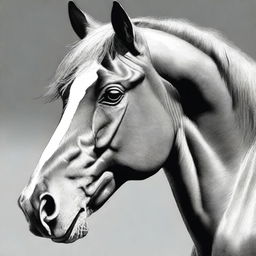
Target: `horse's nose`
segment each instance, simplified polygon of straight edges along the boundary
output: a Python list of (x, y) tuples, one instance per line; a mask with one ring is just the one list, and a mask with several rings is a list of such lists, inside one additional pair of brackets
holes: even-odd
[(30, 199), (29, 201), (23, 193), (19, 196), (18, 200), (18, 204), (20, 208), (23, 212), (25, 216), (27, 221), (30, 222), (31, 216), (31, 215), (33, 211), (32, 204), (31, 206)]
[(18, 200), (18, 204), (21, 209), (23, 212), (25, 216), (27, 221), (29, 224), (29, 228), (32, 233), (38, 236), (44, 236), (41, 234), (43, 233), (39, 231), (39, 226), (37, 225), (38, 221), (36, 217), (35, 218), (35, 213), (33, 208), (29, 199), (27, 199), (25, 195), (22, 193), (19, 198)]
[(25, 197), (23, 193), (19, 196), (18, 200), (18, 204), (20, 208), (23, 212), (28, 222), (28, 216), (25, 210), (24, 203), (25, 205)]
[(18, 202), (18, 203), (30, 225), (30, 228), (31, 232), (35, 234), (35, 235), (49, 237), (53, 234), (51, 234), (50, 222), (54, 220), (58, 215), (59, 211), (58, 209), (59, 209), (54, 198), (50, 193), (47, 192), (42, 194), (39, 198), (39, 203), (31, 204), (31, 199), (26, 198), (23, 194), (19, 197)]
[(59, 213), (59, 208), (57, 203), (53, 196), (53, 195), (48, 192), (44, 193), (40, 196), (39, 217), (40, 221), (43, 226), (47, 231), (50, 236), (51, 236), (50, 222), (57, 218), (57, 217)]

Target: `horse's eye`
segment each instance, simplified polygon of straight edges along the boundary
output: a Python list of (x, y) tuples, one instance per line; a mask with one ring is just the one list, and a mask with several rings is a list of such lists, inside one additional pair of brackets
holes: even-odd
[(99, 102), (100, 103), (113, 106), (118, 104), (122, 99), (124, 95), (123, 89), (122, 91), (119, 87), (113, 87), (106, 89), (106, 90), (100, 99)]

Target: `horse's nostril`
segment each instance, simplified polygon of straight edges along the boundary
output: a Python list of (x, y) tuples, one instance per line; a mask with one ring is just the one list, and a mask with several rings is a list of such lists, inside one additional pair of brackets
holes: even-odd
[(45, 201), (43, 209), (45, 212), (47, 217), (48, 217), (54, 214), (54, 213), (56, 209), (55, 201), (54, 201), (53, 197), (48, 194), (44, 195), (41, 199), (42, 202)]
[(51, 230), (49, 224), (50, 224), (49, 222), (53, 220), (57, 217), (59, 212), (58, 209), (57, 205), (53, 196), (49, 193), (45, 193), (40, 196), (40, 204), (39, 215), (42, 226), (44, 227), (50, 237), (51, 235)]
[(58, 214), (58, 211), (56, 202), (53, 196), (49, 193), (44, 193), (40, 198), (40, 215), (41, 221), (48, 223), (49, 222), (56, 218)]

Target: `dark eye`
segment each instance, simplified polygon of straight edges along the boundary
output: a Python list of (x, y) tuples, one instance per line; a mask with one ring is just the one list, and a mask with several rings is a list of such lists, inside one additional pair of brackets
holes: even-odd
[(124, 95), (124, 94), (123, 90), (118, 87), (110, 87), (109, 89), (108, 87), (100, 99), (99, 102), (100, 103), (113, 106), (118, 104), (122, 99)]

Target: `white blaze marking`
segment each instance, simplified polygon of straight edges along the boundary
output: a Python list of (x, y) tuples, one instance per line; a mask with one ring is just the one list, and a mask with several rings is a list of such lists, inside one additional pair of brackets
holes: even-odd
[(30, 182), (28, 186), (24, 188), (23, 192), (22, 194), (28, 199), (32, 194), (37, 183), (37, 179), (39, 176), (41, 169), (45, 163), (53, 154), (58, 148), (60, 143), (67, 131), (75, 114), (77, 109), (80, 102), (83, 98), (86, 93), (86, 91), (98, 78), (97, 74), (98, 66), (99, 65), (95, 64), (90, 67), (90, 69), (85, 71), (85, 72), (75, 79), (70, 89), (69, 97), (66, 109), (59, 124), (42, 154), (37, 166), (33, 174)]

